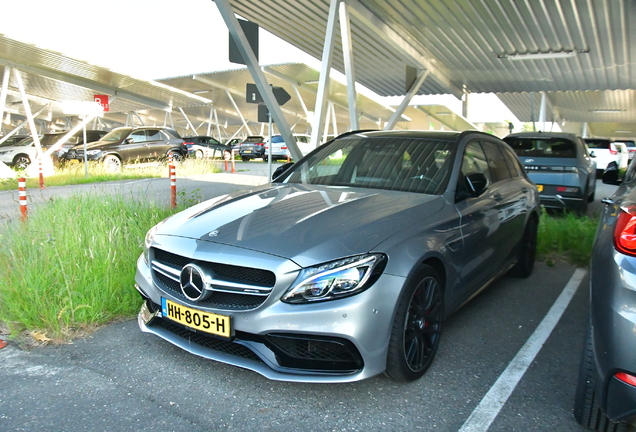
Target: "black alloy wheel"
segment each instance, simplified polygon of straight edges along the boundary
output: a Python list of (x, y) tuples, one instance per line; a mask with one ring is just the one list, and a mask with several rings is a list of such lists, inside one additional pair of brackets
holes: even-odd
[(432, 267), (425, 265), (420, 268), (406, 288), (399, 303), (393, 325), (387, 360), (387, 367), (386, 374), (393, 379), (400, 381), (412, 381), (421, 377), (431, 365), (437, 351), (441, 334), (443, 315), (443, 292), (440, 278)]
[(27, 168), (30, 165), (31, 161), (29, 157), (25, 155), (18, 155), (14, 160), (13, 165), (18, 169), (23, 170)]
[(168, 159), (169, 158), (171, 157), (173, 162), (180, 162), (183, 158), (182, 154), (180, 152), (176, 151), (169, 151), (167, 155)]

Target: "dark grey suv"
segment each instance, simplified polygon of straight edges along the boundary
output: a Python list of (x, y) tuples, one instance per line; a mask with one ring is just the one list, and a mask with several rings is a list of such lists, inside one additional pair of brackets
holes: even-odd
[[(91, 161), (101, 161), (108, 167), (114, 170), (120, 170), (122, 163), (139, 162), (160, 159), (171, 156), (176, 160), (182, 159), (187, 153), (187, 148), (183, 140), (175, 130), (155, 127), (121, 127), (113, 130), (96, 142), (86, 145), (86, 158)], [(84, 160), (84, 145), (76, 145), (67, 154), (68, 159)]]
[(632, 161), (621, 185), (616, 170), (606, 170), (602, 182), (620, 185), (612, 196), (603, 200), (604, 205), (595, 240), (590, 267), (590, 319), (580, 367), (574, 410), (576, 421), (593, 430), (604, 431), (627, 431), (629, 423), (636, 426), (636, 166)]
[(583, 140), (574, 134), (550, 132), (526, 132), (522, 133), (511, 134), (505, 137), (504, 141), (511, 146), (519, 158), (530, 178), (537, 185), (540, 195), (541, 204), (548, 208), (575, 210), (581, 214), (586, 214), (588, 203), (594, 201), (596, 186), (596, 164), (589, 153)]

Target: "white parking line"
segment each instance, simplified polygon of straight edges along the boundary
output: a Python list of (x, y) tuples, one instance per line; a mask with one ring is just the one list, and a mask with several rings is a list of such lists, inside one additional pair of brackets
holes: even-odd
[(577, 269), (547, 314), (534, 332), (497, 380), (475, 409), (458, 432), (483, 432), (488, 429), (527, 370), (558, 322), (588, 271), (581, 269)]

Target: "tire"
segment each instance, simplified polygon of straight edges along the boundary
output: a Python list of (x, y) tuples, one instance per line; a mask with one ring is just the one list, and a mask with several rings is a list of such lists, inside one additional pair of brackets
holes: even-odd
[(112, 172), (117, 172), (121, 171), (122, 167), (122, 163), (121, 161), (117, 156), (113, 155), (106, 155), (103, 160), (103, 163), (106, 170)]
[(587, 216), (588, 204), (589, 200), (587, 199), (583, 199), (581, 203), (577, 209), (576, 210), (577, 215), (581, 217)]
[(267, 162), (268, 160), (268, 156), (264, 155), (266, 156), (262, 156), (264, 157), (262, 158), (264, 162)]
[(591, 430), (606, 432), (626, 432), (628, 429), (628, 423), (616, 423), (611, 421), (604, 413), (598, 404), (598, 395), (596, 394), (594, 376), (593, 372), (594, 364), (591, 330), (589, 325), (587, 333), (580, 365), (574, 403), (574, 416), (577, 422)]
[(18, 169), (23, 170), (27, 168), (31, 163), (31, 162), (30, 158), (26, 155), (17, 155), (14, 159), (13, 161), (13, 165)]
[(203, 151), (201, 150), (197, 150), (195, 153), (195, 158), (203, 158), (204, 156)]
[(385, 374), (394, 380), (406, 382), (413, 381), (422, 377), (432, 363), (439, 345), (442, 327), (443, 313), (443, 295), (441, 279), (434, 269), (427, 265), (423, 265), (414, 275), (408, 283), (400, 297), (393, 323), (387, 358), (387, 366)]
[(517, 262), (509, 272), (509, 276), (520, 278), (527, 278), (532, 273), (536, 256), (538, 226), (538, 222), (535, 217), (531, 217), (527, 224), (521, 241), (517, 247)]
[(248, 162), (250, 159), (250, 158), (243, 156), (241, 156), (241, 160), (244, 162)]
[(180, 162), (183, 158), (182, 154), (180, 152), (176, 151), (168, 151), (167, 156), (169, 159), (171, 155), (172, 157), (172, 161), (175, 162)]

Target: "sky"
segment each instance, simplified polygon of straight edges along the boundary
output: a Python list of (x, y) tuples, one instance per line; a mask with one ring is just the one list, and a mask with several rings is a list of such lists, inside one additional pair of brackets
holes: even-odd
[[(137, 78), (150, 80), (235, 69), (245, 66), (228, 62), (228, 30), (213, 0), (0, 0), (0, 8), (3, 12), (3, 18), (0, 22), (0, 33), (10, 38), (62, 53), (67, 56)], [(263, 65), (302, 62), (320, 71), (320, 61), (261, 29), (259, 35), (259, 63)], [(489, 104), (489, 110), (475, 110), (474, 113), (487, 112), (501, 120), (517, 120), (496, 97)], [(461, 113), (461, 103), (456, 100), (446, 104), (456, 112)], [(342, 75), (332, 70), (331, 77), (344, 81)], [(471, 121), (496, 121), (493, 119), (476, 119)], [(384, 103), (400, 104), (392, 99)], [(459, 102), (459, 109), (453, 108)]]
[[(244, 66), (228, 62), (228, 30), (212, 0), (0, 0), (0, 7), (4, 17), (0, 22), (0, 33), (11, 38), (63, 53), (70, 57), (108, 68), (120, 73), (143, 79), (156, 79), (239, 68)], [(274, 64), (292, 62), (320, 63), (315, 59), (265, 31), (260, 29), (260, 64)]]

